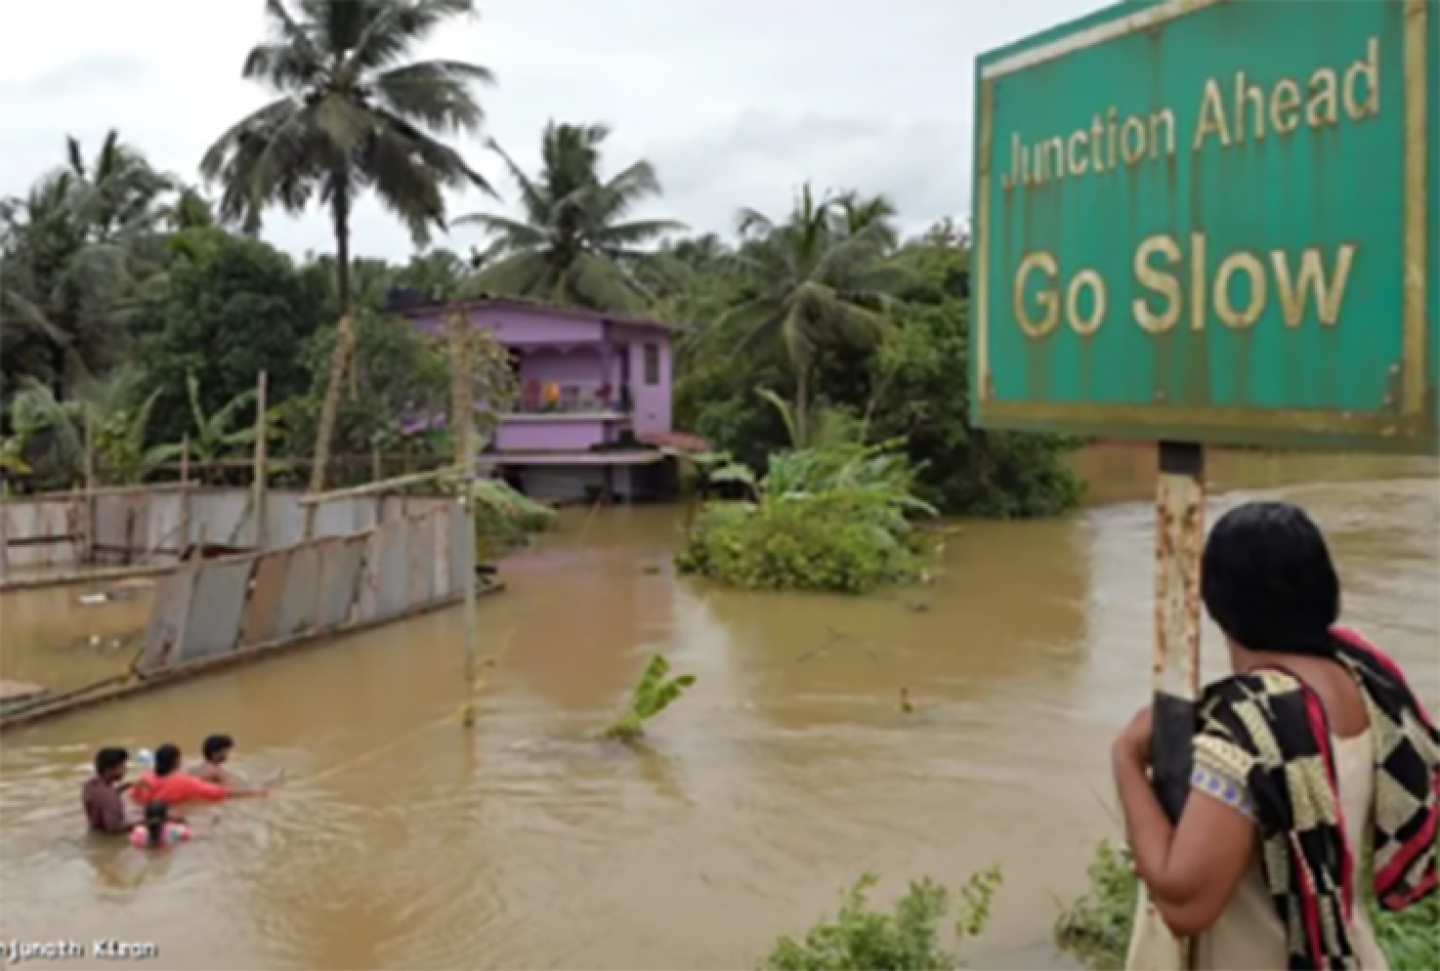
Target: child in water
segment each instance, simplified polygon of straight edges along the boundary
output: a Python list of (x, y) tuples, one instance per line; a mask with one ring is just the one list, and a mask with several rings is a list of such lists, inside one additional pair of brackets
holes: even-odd
[(171, 819), (168, 804), (158, 799), (146, 804), (143, 823), (134, 827), (130, 834), (130, 841), (136, 848), (157, 848), (187, 841), (192, 837), (189, 828), (180, 821)]

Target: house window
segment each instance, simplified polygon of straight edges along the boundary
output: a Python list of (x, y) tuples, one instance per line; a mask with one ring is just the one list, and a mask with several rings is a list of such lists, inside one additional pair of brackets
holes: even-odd
[(652, 343), (646, 343), (644, 347), (644, 381), (646, 385), (651, 386), (658, 385), (660, 381), (659, 373), (660, 369), (659, 362), (659, 349), (657, 345)]

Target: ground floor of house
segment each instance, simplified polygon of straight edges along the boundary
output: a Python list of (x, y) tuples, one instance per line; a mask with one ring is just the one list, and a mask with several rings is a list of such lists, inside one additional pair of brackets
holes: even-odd
[(678, 496), (679, 482), (675, 459), (656, 449), (643, 448), (623, 451), (589, 451), (565, 453), (507, 453), (486, 455), (481, 459), (484, 468), (528, 497), (540, 501), (559, 503), (600, 502), (628, 503), (673, 500)]

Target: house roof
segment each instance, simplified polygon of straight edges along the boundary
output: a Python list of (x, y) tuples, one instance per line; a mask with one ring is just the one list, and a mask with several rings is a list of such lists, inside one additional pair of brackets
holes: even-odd
[(574, 320), (593, 321), (674, 331), (680, 329), (680, 325), (671, 323), (576, 307), (561, 307), (521, 298), (481, 295), (480, 297), (452, 302), (436, 301), (393, 309), (392, 313), (409, 318), (432, 315), (452, 308), (469, 310), (490, 309), (512, 310), (523, 313), (540, 314)]

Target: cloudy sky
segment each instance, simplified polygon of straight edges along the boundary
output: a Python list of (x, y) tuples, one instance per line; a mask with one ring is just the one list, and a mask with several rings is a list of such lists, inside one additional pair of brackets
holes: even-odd
[[(1102, 6), (1101, 0), (584, 0), (481, 0), (482, 18), (444, 28), (423, 53), (477, 61), (496, 73), (498, 85), (483, 93), (491, 135), (527, 168), (538, 155), (538, 135), (546, 120), (610, 123), (614, 129), (608, 156), (615, 167), (642, 156), (655, 162), (667, 192), (655, 212), (681, 219), (697, 230), (728, 231), (738, 205), (781, 212), (800, 182), (888, 193), (911, 226), (968, 213), (972, 59), (978, 53)], [(163, 169), (193, 180), (203, 150), (230, 123), (264, 102), (267, 92), (238, 78), (246, 50), (264, 35), (262, 0), (19, 0), (5, 3), (6, 52), (0, 67), (0, 196), (15, 194), (63, 159), (64, 136), (71, 133), (93, 148), (112, 126)], [(356, 218), (356, 253), (402, 259), (412, 250), (408, 235), (369, 202)], [(324, 216), (313, 212), (297, 220), (274, 215), (266, 223), (266, 238), (295, 253), (331, 248)], [(511, 190), (479, 142), (461, 147), (494, 181), (503, 201), (457, 196), (452, 213), (502, 207)], [(479, 241), (476, 231), (461, 228), (436, 242), (462, 248)]]

